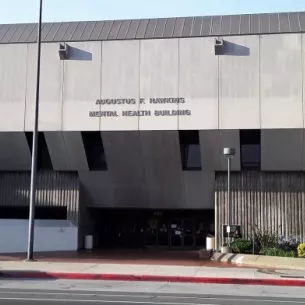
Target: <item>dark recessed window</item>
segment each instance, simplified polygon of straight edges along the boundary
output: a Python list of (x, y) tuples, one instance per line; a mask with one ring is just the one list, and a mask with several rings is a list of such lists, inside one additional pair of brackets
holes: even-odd
[[(53, 168), (52, 164), (47, 145), (43, 132), (38, 132), (38, 136), (37, 157), (37, 170), (53, 170)], [(25, 132), (26, 137), (31, 154), (32, 155), (33, 134), (33, 132)]]
[(185, 170), (201, 170), (202, 167), (201, 162), (200, 144), (199, 141), (199, 132), (196, 130), (190, 130), (185, 131), (179, 131), (179, 137), (180, 147), (181, 157), (182, 169)]
[(244, 169), (260, 169), (261, 167), (261, 137), (260, 130), (240, 130), (240, 138), (241, 160), (241, 168)]
[[(68, 219), (67, 218), (67, 207), (40, 207), (36, 206), (35, 209), (35, 219), (62, 220)], [(29, 215), (29, 207), (23, 206), (0, 206), (0, 219), (28, 219)]]
[(90, 131), (86, 132), (82, 132), (82, 137), (85, 150), (88, 164), (90, 171), (98, 171), (107, 170), (107, 164), (105, 156), (104, 148), (101, 136), (101, 134), (98, 130), (97, 132), (93, 131)]

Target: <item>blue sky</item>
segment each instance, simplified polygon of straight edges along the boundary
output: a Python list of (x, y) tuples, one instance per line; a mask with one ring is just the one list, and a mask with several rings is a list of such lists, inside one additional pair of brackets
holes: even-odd
[[(64, 21), (118, 19), (141, 18), (165, 17), (188, 16), (196, 16), (226, 14), (251, 13), (294, 11), (305, 11), (305, 0), (44, 0), (44, 21)], [(0, 0), (0, 23), (9, 23), (36, 22), (38, 5), (39, 0)]]

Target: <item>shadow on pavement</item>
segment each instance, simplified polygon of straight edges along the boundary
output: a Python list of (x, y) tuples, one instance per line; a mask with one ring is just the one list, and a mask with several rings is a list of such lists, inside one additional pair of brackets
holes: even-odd
[(5, 279), (6, 280), (39, 280), (47, 280), (45, 281), (52, 280), (56, 280), (57, 278), (52, 275), (45, 272), (34, 270), (21, 271), (11, 270), (4, 270), (0, 271), (0, 281)]
[[(229, 263), (199, 259), (199, 250), (187, 251), (150, 250), (152, 249), (140, 250), (133, 250), (115, 249), (113, 250), (99, 250), (87, 251), (63, 252), (55, 252), (35, 253), (35, 260), (40, 262), (83, 263), (108, 264), (127, 264), (150, 265), (188, 266), (227, 267), (237, 267)], [(0, 255), (0, 261), (23, 261), (26, 255), (22, 252), (17, 254), (10, 254)]]

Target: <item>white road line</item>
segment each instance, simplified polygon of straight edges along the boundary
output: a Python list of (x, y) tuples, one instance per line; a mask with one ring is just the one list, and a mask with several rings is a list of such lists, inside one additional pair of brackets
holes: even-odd
[[(8, 291), (2, 292), (1, 290), (0, 294), (29, 295), (39, 295), (46, 296), (50, 295), (57, 296), (80, 296), (85, 297), (83, 296), (96, 297), (96, 296), (103, 297), (118, 297), (116, 298), (124, 297), (131, 298), (129, 297), (136, 298), (142, 298), (146, 299), (151, 298), (160, 298), (181, 300), (186, 299), (193, 299), (205, 301), (209, 300), (214, 301), (226, 301), (249, 302), (258, 303), (262, 302), (269, 303), (284, 303), (301, 304), (305, 304), (305, 299), (304, 301), (284, 300), (272, 299), (264, 300), (266, 299), (236, 298), (227, 298), (209, 297), (205, 297), (200, 295), (196, 296), (182, 296), (155, 294), (142, 295), (138, 294), (112, 294), (94, 293), (88, 294), (90, 293), (81, 293), (49, 292), (46, 293), (42, 292), (26, 292)], [(122, 302), (120, 301), (114, 301), (114, 300), (110, 302)], [(3, 299), (0, 295), (0, 300)], [(171, 304), (167, 302), (164, 304)], [(176, 304), (178, 303), (171, 303)]]
[[(24, 292), (14, 291), (0, 291), (0, 295), (6, 294), (23, 295), (39, 295), (46, 296), (50, 295), (67, 296), (90, 296), (94, 297), (98, 296), (103, 297), (124, 297), (131, 298), (129, 297), (136, 298), (155, 298), (178, 299), (176, 300), (183, 299), (195, 299), (202, 300), (225, 301), (240, 301), (251, 302), (282, 303), (305, 304), (305, 300), (303, 301), (284, 300), (272, 299), (262, 299), (242, 298), (244, 297), (238, 298), (232, 298), (206, 297), (203, 295), (191, 296), (187, 296), (155, 294), (149, 294), (145, 295), (137, 294), (111, 294), (100, 292), (87, 293), (53, 292), (38, 292), (34, 291), (30, 292), (28, 291)], [(1, 300), (1, 295), (0, 298)]]
[[(81, 303), (79, 302), (88, 303), (112, 303), (117, 304), (115, 303), (123, 304), (127, 304), (125, 303), (132, 304), (152, 304), (150, 300), (149, 302), (143, 301), (144, 302), (138, 301), (130, 301), (126, 300), (124, 301), (104, 300), (83, 300), (75, 299), (77, 300), (71, 299), (55, 299), (49, 300), (51, 299), (35, 298), (0, 298), (0, 302), (1, 300), (12, 301), (21, 301), (42, 302), (76, 302)], [(153, 304), (160, 305), (182, 305), (184, 304), (183, 303), (171, 302), (154, 302)], [(196, 303), (186, 303), (183, 305), (196, 305), (200, 305), (202, 304)], [(219, 304), (203, 304), (206, 305), (221, 305)]]
[(207, 298), (203, 298), (203, 300), (208, 300), (227, 301), (240, 301), (251, 302), (255, 302), (262, 303), (260, 302), (269, 303), (283, 303), (300, 304), (305, 304), (305, 300), (303, 301), (284, 300), (272, 299), (267, 300), (263, 299), (255, 299), (239, 298), (241, 299), (235, 298), (221, 298), (205, 297)]
[(145, 298), (145, 299), (150, 298), (161, 298), (181, 300), (186, 299), (206, 300), (219, 301), (240, 301), (258, 303), (262, 302), (269, 303), (284, 303), (301, 304), (305, 304), (305, 300), (303, 301), (284, 300), (272, 299), (264, 300), (266, 299), (259, 299), (243, 298), (244, 297), (238, 298), (232, 298), (206, 297), (203, 295), (198, 294), (197, 296), (191, 295), (193, 296), (186, 296), (188, 295), (181, 296), (158, 294), (145, 294), (147, 295), (139, 294), (110, 294), (101, 292), (85, 293), (60, 292), (48, 292), (24, 291), (26, 292), (20, 291), (1, 291), (0, 289), (0, 294), (29, 295), (44, 295), (46, 296), (51, 295), (56, 296), (54, 295), (63, 296), (89, 296), (94, 297), (98, 296), (103, 297), (110, 297)]
[[(53, 295), (60, 295), (73, 296), (77, 295), (78, 296), (92, 296), (103, 295), (100, 293), (75, 293), (57, 292), (45, 292), (47, 293), (42, 292), (30, 291), (32, 292), (26, 291), (27, 292), (19, 291), (0, 291), (0, 295), (5, 294), (24, 295), (46, 295), (44, 296)], [(105, 296), (119, 296), (117, 295), (108, 295), (108, 294)], [(130, 293), (129, 295), (125, 295), (127, 296), (131, 296)], [(124, 294), (123, 296), (125, 296)], [(1, 295), (0, 297), (1, 299)]]

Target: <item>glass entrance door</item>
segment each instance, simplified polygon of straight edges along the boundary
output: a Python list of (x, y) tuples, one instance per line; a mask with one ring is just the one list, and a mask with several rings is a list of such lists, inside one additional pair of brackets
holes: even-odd
[(191, 249), (204, 246), (206, 234), (206, 227), (204, 224), (204, 222), (194, 217), (193, 218), (171, 217), (167, 215), (153, 215), (152, 217), (148, 218), (146, 223), (145, 238), (145, 242), (147, 247), (158, 248), (186, 248)]
[(170, 247), (183, 247), (183, 220), (179, 219), (175, 219), (177, 220), (171, 220), (170, 225)]
[(183, 247), (191, 247), (191, 248), (195, 247), (195, 225), (194, 220), (189, 219), (185, 219), (184, 221), (183, 219)]
[(167, 219), (160, 219), (158, 223), (158, 237), (157, 235), (158, 241), (158, 246), (161, 247), (168, 247), (169, 245), (169, 237), (168, 222), (165, 220)]
[(195, 245), (195, 225), (193, 220), (189, 219), (172, 219), (170, 223), (170, 247), (194, 247)]

